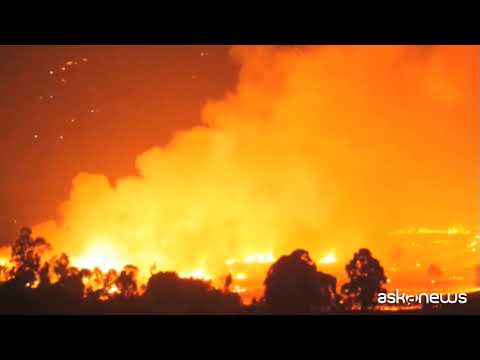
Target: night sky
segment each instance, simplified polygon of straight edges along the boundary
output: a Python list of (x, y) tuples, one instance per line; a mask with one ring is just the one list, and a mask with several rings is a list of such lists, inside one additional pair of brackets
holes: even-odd
[(103, 173), (111, 179), (134, 173), (135, 156), (152, 146), (165, 144), (176, 130), (186, 129), (200, 122), (200, 111), (207, 99), (220, 97), (235, 85), (238, 70), (230, 58), (228, 46), (0, 46), (1, 101), (0, 162), (0, 244), (10, 243), (16, 238), (19, 227), (32, 225), (56, 215), (58, 205), (67, 198), (73, 177), (80, 172)]

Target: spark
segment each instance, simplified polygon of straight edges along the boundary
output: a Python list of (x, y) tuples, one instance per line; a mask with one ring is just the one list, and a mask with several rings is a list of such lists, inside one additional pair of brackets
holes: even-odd
[(73, 61), (67, 61), (66, 64), (66, 66), (71, 66), (73, 63)]
[(63, 140), (64, 138), (63, 134), (62, 136), (61, 134), (59, 137), (59, 140)]
[(35, 139), (37, 139), (39, 137), (38, 134), (34, 134), (33, 137)]
[(84, 61), (82, 62), (87, 62), (89, 60), (86, 58), (81, 59)]
[(54, 73), (53, 69), (52, 71), (51, 69), (49, 72), (50, 75), (53, 75)]
[(50, 95), (49, 98), (52, 99), (55, 97), (52, 95)]

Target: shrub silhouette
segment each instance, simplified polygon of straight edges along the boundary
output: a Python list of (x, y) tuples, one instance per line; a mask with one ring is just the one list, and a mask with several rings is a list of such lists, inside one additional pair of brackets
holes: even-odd
[(238, 313), (241, 309), (241, 304), (240, 297), (234, 293), (225, 293), (212, 287), (209, 283), (198, 279), (188, 279), (180, 278), (175, 272), (161, 272), (151, 276), (148, 282), (144, 296), (144, 308), (154, 313), (183, 314), (219, 314)]

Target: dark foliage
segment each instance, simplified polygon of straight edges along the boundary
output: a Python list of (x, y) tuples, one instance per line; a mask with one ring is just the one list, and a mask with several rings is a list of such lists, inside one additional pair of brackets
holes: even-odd
[(20, 232), (20, 237), (15, 242), (12, 247), (11, 257), (14, 267), (12, 270), (12, 276), (14, 276), (13, 282), (20, 287), (26, 286), (30, 288), (37, 279), (35, 275), (39, 272), (40, 262), (42, 252), (51, 246), (42, 238), (33, 239), (31, 236), (31, 230), (28, 228), (22, 228)]
[(346, 271), (350, 281), (342, 286), (341, 291), (344, 296), (345, 306), (351, 310), (358, 306), (361, 311), (372, 310), (376, 304), (377, 295), (385, 290), (382, 286), (387, 280), (383, 269), (378, 260), (373, 257), (368, 249), (360, 249), (354, 256), (352, 260), (346, 266)]
[(272, 265), (268, 271), (265, 283), (265, 295), (264, 299), (267, 310), (276, 313), (308, 313), (322, 311), (330, 311), (335, 309), (337, 304), (336, 283), (335, 277), (318, 271), (315, 264), (311, 259), (307, 251), (303, 250), (296, 250), (287, 256), (283, 256)]
[(146, 291), (143, 297), (143, 303), (145, 308), (154, 313), (189, 314), (216, 314), (221, 313), (226, 314), (231, 313), (231, 314), (240, 312), (241, 308), (241, 304), (240, 297), (234, 293), (225, 293), (212, 287), (209, 283), (196, 279), (185, 279), (179, 278), (177, 274), (173, 272), (163, 272), (151, 276), (147, 285)]

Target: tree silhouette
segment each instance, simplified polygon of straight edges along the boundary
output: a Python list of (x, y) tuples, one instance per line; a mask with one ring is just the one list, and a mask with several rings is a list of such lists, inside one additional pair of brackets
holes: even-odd
[(68, 276), (69, 269), (70, 263), (68, 256), (64, 253), (63, 252), (55, 262), (53, 268), (53, 270), (57, 276), (60, 280)]
[(11, 259), (14, 265), (12, 272), (12, 276), (14, 276), (14, 281), (17, 285), (31, 287), (39, 276), (41, 256), (45, 250), (50, 249), (50, 245), (42, 238), (33, 239), (31, 235), (32, 234), (31, 229), (25, 227), (20, 230), (20, 236), (12, 246)]
[(138, 268), (132, 265), (126, 265), (116, 280), (115, 284), (119, 291), (119, 295), (127, 298), (132, 297), (137, 294), (138, 289), (137, 284)]
[(311, 259), (308, 252), (304, 250), (296, 250), (287, 256), (283, 256), (274, 263), (268, 271), (265, 281), (265, 291), (264, 300), (267, 306), (272, 312), (289, 313), (305, 313), (317, 311), (326, 311), (334, 308), (336, 301), (336, 281), (335, 277), (317, 271), (316, 265)]
[[(49, 244), (42, 238), (33, 239), (30, 229), (24, 227), (12, 247), (10, 264), (0, 268), (0, 314), (191, 314), (217, 314), (312, 313), (339, 310), (339, 296), (336, 292), (337, 283), (335, 277), (318, 271), (308, 252), (300, 249), (278, 259), (269, 269), (264, 282), (265, 288), (264, 296), (259, 301), (254, 297), (250, 305), (242, 304), (240, 296), (230, 290), (234, 281), (231, 273), (227, 275), (222, 288), (214, 288), (211, 282), (192, 278), (186, 279), (173, 272), (151, 273), (147, 285), (138, 283), (138, 268), (132, 265), (126, 265), (120, 273), (112, 269), (105, 273), (100, 269), (79, 269), (72, 266), (66, 253), (53, 257), (47, 262), (41, 261), (43, 252), (49, 248)], [(363, 311), (374, 310), (378, 293), (385, 292), (383, 286), (386, 281), (384, 270), (368, 249), (360, 249), (345, 268), (350, 281), (340, 288), (344, 307), (349, 310), (359, 309)], [(454, 304), (426, 307), (417, 312), (473, 313), (478, 315), (480, 307), (480, 292), (468, 295), (468, 304)], [(428, 269), (429, 276), (440, 278), (444, 275), (440, 266), (432, 264)]]
[(342, 286), (341, 291), (345, 298), (345, 304), (348, 310), (352, 310), (359, 307), (361, 311), (365, 311), (372, 310), (376, 304), (376, 299), (378, 294), (386, 291), (381, 287), (387, 280), (383, 269), (378, 260), (374, 258), (368, 249), (360, 249), (354, 256), (352, 260), (346, 265), (346, 271), (350, 281)]
[(224, 284), (224, 292), (228, 292), (230, 289), (230, 287), (233, 281), (231, 273), (229, 273), (226, 278)]

